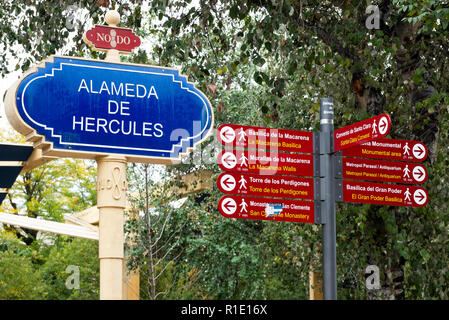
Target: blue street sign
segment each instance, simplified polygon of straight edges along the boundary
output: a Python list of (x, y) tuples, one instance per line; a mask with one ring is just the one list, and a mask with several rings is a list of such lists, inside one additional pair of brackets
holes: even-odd
[(22, 79), (15, 92), (15, 102), (18, 114), (24, 123), (53, 144), (52, 149), (73, 152), (85, 152), (95, 154), (119, 154), (145, 158), (179, 158), (179, 153), (184, 153), (206, 137), (213, 126), (213, 112), (207, 97), (175, 69), (143, 65), (107, 62), (99, 60), (88, 60), (70, 57), (54, 56)]

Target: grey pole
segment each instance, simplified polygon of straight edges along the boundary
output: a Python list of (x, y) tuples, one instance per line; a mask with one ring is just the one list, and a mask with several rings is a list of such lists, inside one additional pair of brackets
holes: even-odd
[(335, 204), (335, 179), (334, 156), (334, 107), (332, 98), (322, 98), (320, 101), (320, 172), (321, 181), (320, 186), (321, 199), (324, 200), (321, 205), (321, 216), (324, 223), (322, 229), (323, 275), (323, 294), (325, 300), (337, 300), (337, 282), (336, 259), (336, 227)]

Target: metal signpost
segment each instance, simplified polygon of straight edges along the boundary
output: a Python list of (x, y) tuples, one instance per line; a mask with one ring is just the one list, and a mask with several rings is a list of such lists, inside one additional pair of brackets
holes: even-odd
[(98, 165), (97, 190), (99, 217), (100, 299), (122, 299), (122, 282), (124, 251), (124, 214), (127, 198), (126, 163), (130, 161), (165, 164), (176, 163), (209, 135), (213, 127), (213, 111), (207, 97), (175, 69), (120, 62), (120, 54), (129, 53), (140, 44), (140, 40), (130, 29), (118, 28), (120, 17), (117, 11), (111, 10), (104, 15), (107, 26), (96, 26), (82, 37), (95, 50), (107, 51), (105, 61), (59, 56), (52, 56), (33, 67), (7, 91), (5, 100), (6, 114), (11, 125), (38, 149), (42, 150), (41, 155), (48, 158), (69, 157), (95, 159)]
[(323, 223), (322, 229), (323, 275), (323, 296), (325, 300), (337, 300), (337, 280), (336, 257), (336, 225), (335, 202), (335, 184), (334, 149), (334, 109), (333, 100), (329, 98), (324, 98), (320, 100), (320, 150), (320, 200), (323, 200), (321, 206), (321, 215)]
[[(323, 295), (326, 300), (337, 300), (336, 227), (336, 216), (335, 203), (340, 201), (381, 205), (423, 207), (429, 202), (429, 196), (425, 188), (409, 185), (427, 182), (428, 172), (423, 165), (416, 163), (424, 160), (427, 156), (427, 149), (423, 143), (416, 141), (385, 139), (391, 128), (391, 119), (386, 113), (334, 130), (334, 107), (332, 98), (322, 98), (320, 102), (320, 133), (311, 132), (224, 124), (217, 129), (217, 138), (225, 148), (218, 156), (218, 164), (224, 172), (216, 179), (219, 190), (225, 194), (218, 203), (219, 212), (224, 216), (230, 218), (296, 222), (322, 224), (322, 233)], [(351, 180), (362, 180), (400, 183), (405, 185), (357, 181)]]

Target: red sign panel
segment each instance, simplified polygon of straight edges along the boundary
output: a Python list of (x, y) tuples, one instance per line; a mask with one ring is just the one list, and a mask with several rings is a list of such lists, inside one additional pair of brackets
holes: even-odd
[(90, 46), (98, 50), (106, 50), (115, 49), (122, 52), (130, 52), (136, 47), (140, 46), (140, 38), (133, 33), (131, 29), (96, 25), (93, 29), (87, 31), (83, 38), (86, 43)]
[(312, 201), (305, 201), (278, 199), (250, 197), (228, 196), (223, 196), (218, 203), (220, 213), (224, 216), (229, 218), (252, 219), (257, 220), (280, 221), (296, 222), (311, 223), (315, 223), (315, 203)]
[(429, 197), (428, 193), (424, 188), (404, 185), (387, 184), (350, 181), (343, 181), (342, 185), (343, 191), (343, 202), (367, 203), (381, 205), (407, 206), (414, 207), (423, 207), (428, 203)]
[(337, 151), (357, 145), (374, 139), (381, 138), (387, 135), (390, 130), (391, 126), (391, 120), (388, 114), (383, 114), (378, 116), (370, 118), (348, 126), (334, 130), (334, 150)]
[(269, 153), (259, 150), (223, 150), (218, 157), (218, 163), (221, 169), (225, 171), (248, 173), (255, 173), (265, 175), (289, 175), (310, 176), (314, 176), (313, 165), (313, 155), (301, 154), (277, 153)]
[(345, 179), (351, 179), (375, 181), (419, 184), (424, 183), (427, 179), (428, 174), (426, 168), (420, 164), (401, 162), (374, 160), (349, 158), (344, 157), (342, 160), (342, 177)]
[(245, 174), (235, 173), (222, 173), (217, 180), (217, 187), (224, 193), (229, 194), (242, 195), (261, 196), (287, 198), (295, 198), (314, 200), (314, 182), (313, 178), (306, 178), (282, 176), (268, 175)]
[(428, 152), (426, 147), (423, 142), (406, 140), (388, 139), (379, 139), (346, 149), (341, 152), (343, 156), (361, 157), (378, 159), (395, 160), (422, 162), (426, 159)]
[(266, 149), (274, 151), (284, 151), (293, 152), (312, 153), (314, 152), (313, 143), (313, 132), (279, 129), (266, 128), (262, 127), (245, 126), (229, 124), (224, 124), (219, 127), (217, 131), (217, 136), (219, 141), (226, 146), (261, 149)]

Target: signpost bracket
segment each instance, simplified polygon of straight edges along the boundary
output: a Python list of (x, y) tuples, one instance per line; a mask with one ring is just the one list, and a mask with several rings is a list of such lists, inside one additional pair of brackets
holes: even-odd
[(313, 132), (313, 153), (318, 154), (320, 153), (320, 133), (318, 132)]
[[(335, 172), (336, 172), (337, 168), (337, 162), (335, 159), (335, 154), (321, 154), (320, 153), (318, 162), (319, 166), (319, 171), (318, 176), (321, 177), (325, 177), (326, 170), (329, 170), (328, 166), (331, 166), (331, 168), (329, 168)], [(332, 160), (328, 163), (327, 163), (329, 155), (331, 159)]]
[(315, 224), (324, 224), (328, 221), (326, 221), (326, 217), (321, 215), (321, 201), (315, 201), (314, 205), (315, 207)]
[(314, 178), (314, 200), (322, 200), (321, 197), (321, 190), (320, 186), (321, 184), (320, 182), (321, 178)]
[(314, 176), (318, 177), (322, 176), (320, 174), (320, 157), (322, 157), (318, 154), (317, 154), (313, 156), (313, 172)]
[(337, 151), (334, 156), (335, 176), (337, 178), (343, 178), (343, 164), (342, 153), (341, 151)]
[(326, 197), (325, 196), (325, 192), (326, 178), (322, 177), (320, 178), (319, 179), (319, 199), (320, 201), (324, 201)]
[(335, 191), (336, 197), (335, 201), (338, 202), (343, 202), (343, 180), (336, 180), (336, 184)]
[(333, 153), (334, 151), (334, 142), (333, 135), (334, 137), (334, 132), (335, 131), (332, 130), (325, 132), (320, 131), (319, 134), (319, 141), (320, 149), (319, 153), (322, 154), (326, 154)]

